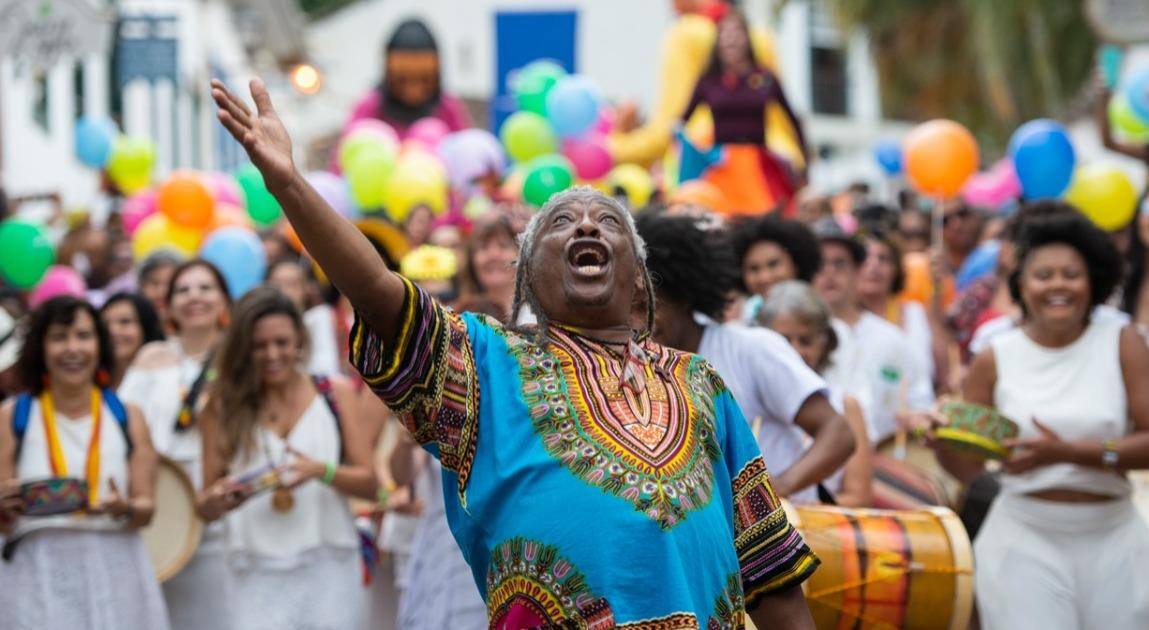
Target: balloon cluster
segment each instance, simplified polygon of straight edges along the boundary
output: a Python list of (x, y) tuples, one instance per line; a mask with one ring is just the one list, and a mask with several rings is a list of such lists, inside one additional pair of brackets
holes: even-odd
[(83, 164), (91, 168), (104, 170), (118, 189), (125, 194), (137, 193), (150, 185), (156, 158), (155, 144), (148, 138), (132, 137), (121, 135), (115, 123), (110, 119), (91, 116), (82, 116), (77, 120), (74, 130), (74, 148), (77, 159)]
[(1149, 144), (1149, 67), (1133, 74), (1123, 85), (1119, 86), (1108, 103), (1108, 115), (1110, 126), (1118, 137), (1129, 143), (1143, 145)]
[(613, 128), (613, 113), (605, 104), (601, 92), (592, 80), (580, 75), (569, 75), (558, 63), (548, 60), (537, 60), (518, 70), (510, 79), (510, 87), (519, 110), (507, 118), (499, 131), (500, 140), (515, 164), (505, 188), (532, 206), (539, 207), (546, 203), (552, 195), (568, 188), (577, 182), (595, 185), (612, 193), (621, 192), (635, 208), (646, 204), (654, 185), (647, 170), (631, 164), (614, 165), (607, 143), (607, 135)]

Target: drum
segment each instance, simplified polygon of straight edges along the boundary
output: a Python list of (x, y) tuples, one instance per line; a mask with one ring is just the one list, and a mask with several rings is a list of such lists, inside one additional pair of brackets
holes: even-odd
[(203, 524), (196, 511), (196, 495), (192, 484), (185, 473), (177, 464), (166, 458), (161, 458), (155, 485), (155, 510), (151, 523), (141, 531), (147, 552), (151, 560), (159, 581), (163, 582), (177, 574), (191, 559), (200, 543)]
[(879, 445), (872, 459), (874, 475), (873, 480), (874, 506), (882, 509), (909, 510), (932, 506), (959, 507), (962, 492), (962, 485), (940, 466), (932, 449), (922, 444), (908, 440), (900, 445), (892, 438)]
[(787, 504), (788, 516), (823, 563), (804, 585), (810, 609), (818, 629), (889, 628), (966, 630), (971, 615), (974, 581), (972, 551), (969, 539), (958, 517), (948, 508), (927, 508), (909, 511), (840, 508), (828, 506), (791, 506)]

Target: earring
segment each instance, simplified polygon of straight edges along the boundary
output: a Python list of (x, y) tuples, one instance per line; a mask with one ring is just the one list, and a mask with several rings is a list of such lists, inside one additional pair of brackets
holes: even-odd
[(41, 378), (42, 384), (43, 389), (49, 389), (51, 385), (51, 379), (50, 374), (44, 373)]
[(226, 310), (221, 313), (219, 320), (219, 328), (227, 328), (230, 323), (230, 318), (229, 314)]
[(110, 375), (106, 369), (101, 368), (96, 372), (95, 379), (97, 386), (101, 388), (107, 388), (110, 384)]

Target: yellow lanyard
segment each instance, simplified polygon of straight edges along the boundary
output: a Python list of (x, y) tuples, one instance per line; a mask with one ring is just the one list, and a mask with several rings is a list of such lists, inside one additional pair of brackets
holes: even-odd
[[(100, 479), (101, 394), (97, 388), (92, 388), (91, 401), (92, 432), (89, 445), (86, 468), (86, 477), (89, 495), (89, 505), (94, 506), (98, 504)], [(60, 443), (56, 425), (55, 412), (50, 391), (45, 389), (39, 397), (48, 447), (51, 468), (55, 477), (68, 477), (67, 462)]]

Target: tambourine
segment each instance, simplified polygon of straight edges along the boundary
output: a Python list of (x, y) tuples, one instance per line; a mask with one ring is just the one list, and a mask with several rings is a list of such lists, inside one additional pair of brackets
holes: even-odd
[(26, 482), (20, 485), (20, 496), (25, 506), (23, 516), (34, 517), (51, 516), (78, 512), (88, 509), (88, 485), (86, 481), (75, 478), (50, 478), (46, 479)]

